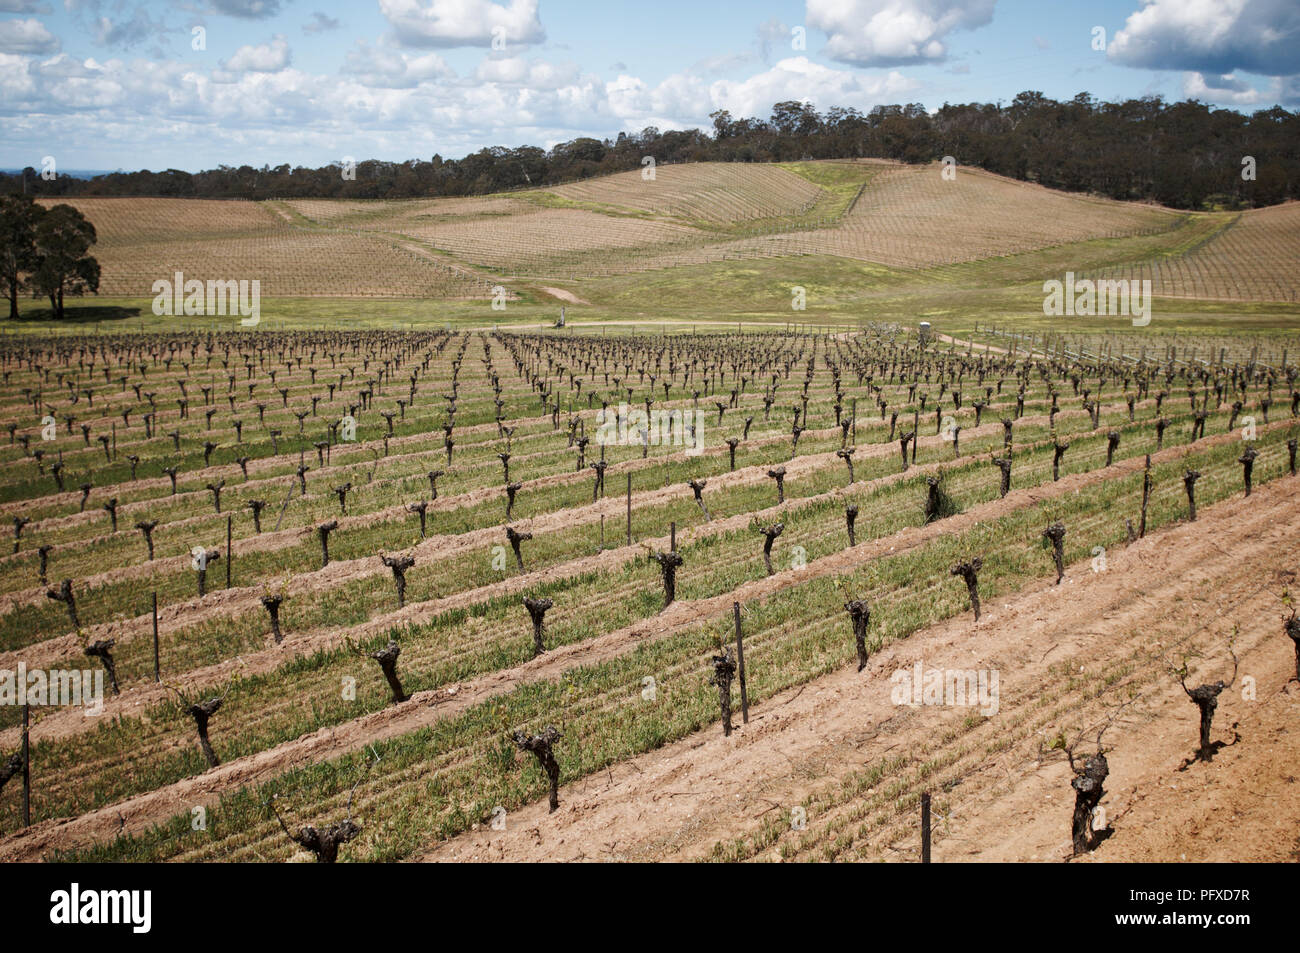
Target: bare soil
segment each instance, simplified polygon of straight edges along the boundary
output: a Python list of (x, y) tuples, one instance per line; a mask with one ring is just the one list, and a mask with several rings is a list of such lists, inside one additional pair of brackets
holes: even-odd
[(570, 291), (560, 288), (544, 286), (539, 286), (539, 290), (557, 299), (573, 304), (584, 305), (591, 304)]

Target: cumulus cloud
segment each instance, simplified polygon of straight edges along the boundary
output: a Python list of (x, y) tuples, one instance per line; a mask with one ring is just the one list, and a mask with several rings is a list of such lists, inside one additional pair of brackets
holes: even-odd
[(155, 63), (142, 59), (129, 63), (114, 59), (101, 63), (92, 58), (79, 61), (62, 54), (45, 61), (0, 55), (0, 111), (7, 116), (19, 117), (18, 124), (30, 127), (38, 122), (50, 122), (56, 129), (65, 126), (60, 120), (37, 120), (33, 114), (44, 116), (72, 115), (94, 122), (94, 128), (84, 127), (91, 138), (101, 136), (111, 127), (125, 125), (138, 137), (143, 130), (132, 121), (149, 121), (160, 112), (177, 108), (190, 109), (196, 105), (191, 98), (193, 87), (185, 78), (186, 69), (177, 64)]
[(559, 65), (540, 60), (525, 60), (521, 57), (491, 57), (483, 61), (476, 70), (475, 77), (482, 82), (527, 87), (537, 90), (554, 90), (577, 83), (580, 71), (573, 65)]
[(291, 61), (291, 52), (284, 35), (278, 33), (268, 43), (241, 46), (229, 59), (222, 61), (221, 68), (228, 73), (258, 72), (263, 73), (277, 72), (289, 66)]
[(1123, 28), (1113, 37), (1108, 49), (1108, 59), (1123, 65), (1156, 69), (1184, 70), (1223, 76), (1238, 69), (1270, 76), (1300, 74), (1300, 5), (1293, 0), (1143, 0), (1143, 8), (1129, 15)]
[(649, 121), (660, 127), (677, 128), (709, 125), (707, 117), (716, 109), (725, 109), (738, 116), (767, 118), (774, 103), (791, 100), (810, 102), (823, 107), (834, 105), (868, 110), (875, 105), (897, 101), (918, 88), (916, 82), (895, 71), (873, 76), (824, 66), (801, 56), (783, 59), (769, 69), (742, 80), (721, 79), (709, 82), (690, 74), (674, 74), (653, 87), (636, 77), (621, 75), (605, 87), (610, 112), (623, 121), (624, 130), (637, 131)]
[(507, 46), (526, 46), (540, 43), (547, 38), (538, 16), (538, 0), (512, 0), (506, 5), (483, 0), (379, 0), (380, 11), (394, 28), (394, 36), (402, 45), (416, 47), (439, 47), (490, 46), (495, 36), (500, 36)]
[(1261, 100), (1261, 94), (1247, 83), (1230, 75), (1214, 75), (1206, 76), (1198, 71), (1185, 75), (1183, 86), (1184, 96), (1191, 99), (1207, 100), (1212, 102), (1245, 105), (1256, 103)]
[(1184, 75), (1183, 94), (1186, 98), (1232, 106), (1263, 106), (1274, 103), (1293, 106), (1300, 102), (1300, 77), (1273, 77), (1262, 90), (1233, 74), (1221, 75), (1191, 72)]
[(192, 59), (34, 57), (0, 52), (0, 125), (9, 148), (33, 150), (57, 135), (69, 151), (96, 155), (94, 167), (139, 167), (140, 162), (187, 167), (295, 162), (318, 163), (342, 154), (403, 158), (415, 155), (461, 155), (492, 144), (551, 144), (579, 137), (645, 128), (710, 128), (709, 113), (723, 107), (738, 115), (767, 116), (774, 102), (794, 99), (862, 108), (907, 98), (915, 84), (895, 72), (871, 73), (813, 63), (803, 57), (787, 58), (747, 78), (722, 79), (686, 70), (650, 84), (624, 71), (610, 82), (571, 63), (526, 56), (486, 54), (474, 68), (456, 75), (437, 51), (403, 49), (392, 39), (356, 43), (337, 73), (311, 73), (292, 67), (288, 42), (280, 35), (270, 41), (243, 47), (215, 68)]
[(979, 28), (991, 22), (997, 0), (806, 0), (806, 22), (809, 27), (824, 31), (829, 39), (824, 54), (836, 60), (859, 66), (891, 66), (942, 61), (947, 55), (946, 36), (954, 30)]
[(342, 72), (366, 87), (389, 89), (409, 89), (431, 81), (454, 77), (455, 73), (438, 53), (412, 55), (380, 45), (372, 45), (364, 41), (358, 41), (356, 47), (348, 53)]
[(0, 52), (14, 54), (39, 55), (57, 52), (60, 47), (60, 40), (49, 32), (40, 21), (33, 19), (19, 19), (15, 20), (0, 21)]
[[(0, 50), (0, 110), (5, 114), (21, 115), (21, 111), (27, 102), (31, 101), (37, 94), (36, 82), (30, 68), (34, 61), (20, 55), (4, 53)], [(6, 139), (17, 139), (10, 132)]]
[(61, 53), (51, 58), (33, 65), (33, 72), (46, 80), (79, 79), (87, 79), (95, 77), (100, 70), (94, 59), (82, 61), (74, 58), (65, 53)]
[(313, 13), (312, 18), (309, 22), (303, 25), (302, 29), (305, 34), (317, 34), (334, 30), (340, 26), (340, 21), (336, 18), (331, 17), (322, 12), (317, 11)]
[(882, 103), (899, 101), (917, 88), (919, 84), (896, 71), (869, 77), (856, 71), (832, 69), (801, 56), (781, 60), (770, 69), (741, 81), (720, 80), (710, 85), (709, 94), (715, 108), (724, 108), (739, 116), (766, 116), (775, 102), (798, 100), (821, 106), (837, 105), (865, 110)]

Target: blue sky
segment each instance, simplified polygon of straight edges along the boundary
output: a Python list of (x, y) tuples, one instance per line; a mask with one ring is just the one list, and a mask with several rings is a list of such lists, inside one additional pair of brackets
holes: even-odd
[[(1021, 0), (806, 0), (802, 2), (471, 0), (0, 0), (0, 167), (39, 166), (48, 154), (64, 169), (209, 168), (221, 164), (322, 164), (347, 157), (395, 160), (461, 155), (487, 145), (551, 144), (581, 135), (608, 136), (653, 125), (663, 128), (707, 127), (713, 109), (766, 117), (773, 102), (790, 98), (867, 110), (880, 103), (1006, 102), (1026, 88), (1064, 99), (1084, 90), (1103, 100), (1162, 94), (1168, 99), (1194, 98), (1243, 110), (1300, 105), (1300, 3), (1295, 0), (1102, 0), (1088, 4)], [(1104, 28), (1105, 49), (1094, 49), (1094, 27)], [(806, 40), (801, 50), (792, 31), (801, 26)]]

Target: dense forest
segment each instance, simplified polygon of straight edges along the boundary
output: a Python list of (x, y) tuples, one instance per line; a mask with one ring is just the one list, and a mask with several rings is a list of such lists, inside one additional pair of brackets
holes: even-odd
[[(834, 106), (819, 114), (813, 106), (791, 101), (775, 104), (770, 119), (736, 119), (724, 110), (712, 114), (713, 132), (645, 130), (602, 141), (583, 137), (545, 150), (534, 146), (486, 148), (460, 159), (414, 159), (404, 162), (362, 161), (346, 176), (338, 164), (318, 168), (226, 166), (193, 174), (177, 170), (116, 173), (83, 180), (62, 176), (46, 182), (34, 169), (0, 177), (0, 191), (49, 196), (150, 196), (259, 199), (299, 197), (391, 198), (470, 195), (558, 183), (641, 167), (644, 155), (660, 164), (703, 161), (760, 162), (873, 156), (920, 164), (952, 155), (958, 163), (1063, 190), (1090, 192), (1117, 199), (1150, 201), (1185, 209), (1264, 206), (1300, 197), (1300, 114), (1277, 107), (1247, 115), (1194, 101), (1167, 103), (1157, 96), (1115, 103), (1097, 101), (1084, 92), (1064, 103), (1025, 91), (1008, 104), (945, 105), (932, 115), (919, 104), (878, 106), (866, 114)], [(1245, 159), (1253, 157), (1253, 179)]]

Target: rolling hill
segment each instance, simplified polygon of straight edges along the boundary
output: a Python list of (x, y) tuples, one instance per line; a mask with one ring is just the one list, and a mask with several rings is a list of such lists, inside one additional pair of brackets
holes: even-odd
[[(1153, 278), (1156, 295), (1243, 301), (1294, 301), (1300, 285), (1300, 203), (1240, 213), (1188, 213), (1052, 190), (968, 168), (946, 179), (939, 164), (915, 166), (877, 160), (832, 160), (774, 165), (706, 163), (658, 167), (652, 179), (633, 171), (550, 188), (479, 197), (372, 201), (308, 199), (260, 202), (125, 198), (73, 200), (98, 228), (103, 295), (148, 296), (153, 281), (179, 270), (196, 277), (259, 278), (264, 296), (375, 297), (451, 299), (486, 298), (495, 284), (545, 279), (580, 280), (727, 262), (796, 258), (834, 258), (883, 266), (902, 275), (965, 263), (1012, 259), (1054, 249), (1053, 259), (1079, 274)], [(1098, 243), (1149, 237), (1126, 254), (1098, 257)]]

